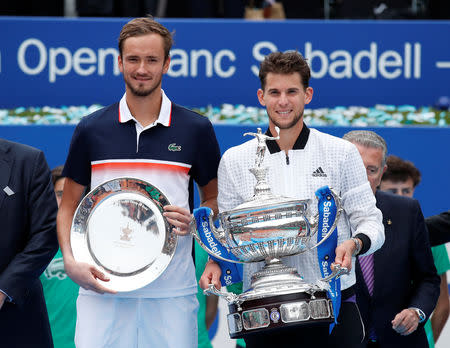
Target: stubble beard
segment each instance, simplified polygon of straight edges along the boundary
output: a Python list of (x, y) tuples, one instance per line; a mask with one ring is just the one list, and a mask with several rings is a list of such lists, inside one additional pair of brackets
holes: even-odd
[(269, 118), (270, 120), (273, 124), (281, 129), (288, 129), (292, 128), (298, 124), (301, 120), (303, 116), (303, 112), (300, 113), (300, 114), (295, 117), (294, 118), (290, 123), (286, 124), (281, 124), (278, 122), (274, 120), (274, 118), (269, 115)]
[(158, 83), (157, 82), (154, 86), (147, 88), (149, 89), (142, 89), (136, 88), (130, 83), (126, 80), (125, 81), (126, 85), (131, 93), (132, 94), (137, 97), (146, 97), (150, 95), (156, 91), (159, 87), (162, 79), (160, 79)]

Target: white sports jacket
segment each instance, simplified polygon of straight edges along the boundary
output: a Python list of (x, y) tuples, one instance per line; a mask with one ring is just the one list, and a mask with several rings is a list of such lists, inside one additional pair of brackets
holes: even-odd
[[(311, 210), (317, 214), (317, 201), (315, 197), (315, 190), (326, 185), (336, 190), (341, 198), (345, 214), (341, 215), (338, 224), (338, 244), (348, 239), (353, 235), (360, 234), (364, 242), (363, 254), (371, 254), (384, 244), (384, 230), (381, 211), (376, 207), (376, 201), (367, 178), (366, 171), (359, 153), (355, 146), (347, 141), (309, 128), (304, 125), (302, 131), (293, 148), (287, 154), (280, 150), (276, 141), (267, 141), (268, 150), (265, 154), (263, 165), (269, 168), (267, 178), (273, 194), (298, 199), (311, 199)], [(257, 140), (253, 139), (245, 143), (227, 150), (221, 160), (218, 173), (218, 203), (220, 212), (228, 211), (253, 197), (256, 179), (249, 171), (255, 164)], [(317, 256), (317, 249), (311, 251), (284, 258), (284, 263), (297, 268), (298, 272), (308, 282), (313, 282), (321, 277)], [(262, 267), (263, 262), (244, 265), (244, 290), (249, 289), (251, 275)], [(347, 289), (355, 283), (354, 259), (353, 257), (351, 273), (341, 277), (341, 290)]]

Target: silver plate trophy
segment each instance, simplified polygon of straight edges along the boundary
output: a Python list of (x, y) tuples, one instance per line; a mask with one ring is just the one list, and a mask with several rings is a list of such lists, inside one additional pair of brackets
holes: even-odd
[(200, 236), (205, 231), (198, 231), (193, 221), (191, 232), (202, 247), (210, 254), (221, 260), (238, 263), (245, 263), (265, 261), (263, 269), (252, 276), (250, 289), (238, 295), (219, 291), (211, 283), (205, 293), (223, 297), (229, 304), (228, 325), (231, 338), (240, 338), (252, 333), (290, 326), (318, 323), (330, 323), (334, 321), (332, 304), (327, 294), (328, 284), (330, 280), (348, 272), (346, 268), (337, 265), (329, 276), (318, 280), (315, 284), (307, 283), (301, 278), (296, 269), (283, 264), (280, 258), (302, 253), (317, 247), (330, 237), (336, 227), (339, 216), (342, 210), (339, 197), (332, 189), (326, 199), (335, 201), (336, 207), (336, 216), (328, 231), (319, 242), (314, 244), (311, 239), (317, 233), (319, 222), (319, 215), (309, 216), (308, 206), (311, 200), (298, 200), (290, 198), (274, 196), (266, 179), (268, 168), (262, 166), (266, 147), (266, 140), (277, 139), (261, 133), (258, 127), (258, 133), (245, 133), (254, 136), (258, 139), (255, 166), (249, 170), (257, 178), (253, 198), (231, 210), (219, 214), (220, 228), (215, 228), (210, 214), (209, 221), (212, 232), (221, 245), (234, 255), (239, 261), (234, 261), (220, 256), (203, 243)]
[(75, 212), (70, 233), (71, 245), (75, 260), (79, 262), (85, 262), (95, 266), (109, 277), (110, 281), (101, 283), (106, 287), (119, 292), (136, 290), (150, 283), (160, 276), (172, 259), (177, 245), (177, 237), (162, 214), (164, 206), (170, 204), (164, 194), (156, 187), (142, 180), (124, 177), (111, 180), (96, 187), (83, 198)]

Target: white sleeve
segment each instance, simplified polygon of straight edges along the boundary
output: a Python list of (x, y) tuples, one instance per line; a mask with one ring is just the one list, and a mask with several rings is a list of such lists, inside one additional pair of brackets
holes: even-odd
[(342, 203), (350, 224), (353, 235), (361, 233), (367, 236), (371, 242), (370, 249), (364, 254), (370, 254), (376, 251), (383, 245), (385, 238), (381, 212), (376, 206), (376, 201), (369, 182), (367, 178), (366, 170), (360, 155), (356, 147), (352, 144), (343, 163), (342, 170)]
[(237, 178), (234, 172), (239, 169), (237, 163), (233, 164), (233, 158), (230, 154), (230, 150), (224, 153), (224, 154), (220, 162), (218, 172), (218, 204), (219, 212), (229, 211), (237, 206), (242, 203), (242, 199), (240, 197), (237, 190), (238, 186), (235, 182)]

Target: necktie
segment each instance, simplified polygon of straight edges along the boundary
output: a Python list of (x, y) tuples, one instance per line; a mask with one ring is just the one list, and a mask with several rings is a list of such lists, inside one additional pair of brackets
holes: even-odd
[(369, 292), (370, 296), (374, 295), (373, 294), (374, 282), (374, 269), (373, 254), (369, 254), (371, 255), (364, 256), (360, 256), (359, 259), (360, 264), (363, 276)]
[[(365, 256), (360, 256), (359, 259), (360, 264), (364, 280), (367, 286), (370, 296), (374, 295), (373, 294), (374, 282), (374, 269), (373, 254)], [(369, 326), (368, 335), (369, 340), (376, 341), (376, 336), (375, 331), (373, 326)]]

